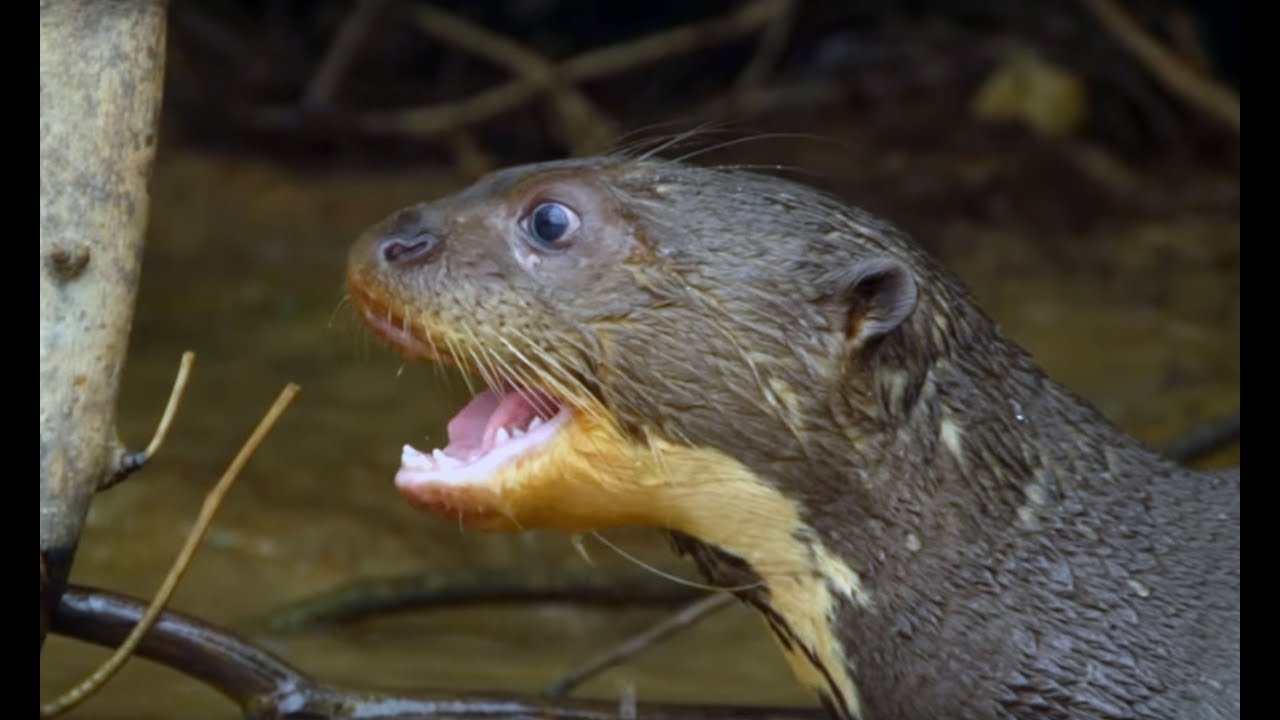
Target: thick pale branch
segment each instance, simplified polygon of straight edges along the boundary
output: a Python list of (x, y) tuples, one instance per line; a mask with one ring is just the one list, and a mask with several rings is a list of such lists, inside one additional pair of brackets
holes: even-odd
[(117, 394), (131, 327), (148, 207), (147, 185), (153, 160), (163, 78), (166, 6), (163, 0), (104, 2), (97, 0), (46, 0), (40, 3), (40, 517), (40, 548), (48, 573), (42, 581), (41, 627), (66, 580), (91, 498), (122, 453), (114, 421)]

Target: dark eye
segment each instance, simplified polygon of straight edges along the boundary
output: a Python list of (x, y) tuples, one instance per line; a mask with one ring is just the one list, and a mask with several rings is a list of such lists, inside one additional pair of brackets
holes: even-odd
[(537, 205), (524, 221), (526, 233), (537, 248), (548, 250), (563, 249), (568, 243), (568, 239), (581, 223), (577, 215), (571, 208), (557, 202), (547, 202)]

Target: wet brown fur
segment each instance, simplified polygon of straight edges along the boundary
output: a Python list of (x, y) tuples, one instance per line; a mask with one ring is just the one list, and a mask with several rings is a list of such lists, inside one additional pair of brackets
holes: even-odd
[[(797, 668), (841, 718), (1228, 718), (1239, 714), (1239, 476), (1190, 472), (1144, 448), (1047, 376), (985, 316), (958, 282), (894, 227), (830, 198), (782, 179), (656, 160), (607, 157), (510, 168), (453, 197), (405, 209), (370, 230), (352, 250), (348, 284), (357, 308), (405, 334), (391, 339), (412, 354), (454, 362), (493, 386), (501, 378), (559, 396), (590, 422), (533, 468), (516, 468), (500, 482), (501, 513), (519, 528), (649, 523), (669, 528), (712, 579), (734, 587), (761, 576), (770, 584), (741, 593), (760, 608)], [(546, 198), (567, 203), (583, 217), (579, 238), (564, 252), (540, 254), (535, 267), (521, 264), (531, 251), (517, 221)], [(439, 256), (411, 269), (387, 268), (374, 251), (381, 237), (425, 227), (441, 238)], [(725, 514), (767, 512), (794, 518), (752, 541), (738, 541), (732, 520), (706, 512), (718, 503)], [(913, 295), (863, 284), (866, 271), (904, 267)], [(427, 505), (437, 512), (494, 516), (495, 499)], [(805, 571), (814, 577), (783, 591), (780, 580)], [(583, 497), (570, 522), (554, 515)], [(730, 496), (756, 493), (759, 504), (735, 504)], [(886, 294), (911, 305), (878, 307)]]

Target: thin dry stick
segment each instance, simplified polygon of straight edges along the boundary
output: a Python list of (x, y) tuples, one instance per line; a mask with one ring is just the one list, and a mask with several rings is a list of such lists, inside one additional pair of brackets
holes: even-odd
[(166, 438), (185, 391), (195, 359), (194, 352), (187, 350), (181, 357), (178, 372), (164, 411), (150, 442), (142, 452), (122, 453), (116, 464), (116, 468), (97, 489), (101, 491), (113, 486), (146, 464), (158, 451)]
[(1213, 63), (1197, 28), (1195, 18), (1186, 8), (1174, 7), (1165, 12), (1165, 26), (1169, 35), (1170, 43), (1179, 57), (1198, 73), (1205, 75), (1211, 75)]
[[(788, 6), (787, 0), (755, 0), (741, 6), (738, 10), (724, 17), (680, 26), (637, 39), (586, 52), (564, 62), (556, 71), (565, 83), (576, 83), (611, 74), (758, 31)], [(528, 100), (543, 89), (539, 83), (521, 78), (455, 103), (440, 104), (425, 108), (364, 115), (357, 124), (365, 129), (431, 134), (478, 122), (511, 109)], [(281, 117), (266, 113), (259, 119), (279, 122)]]
[(738, 10), (720, 18), (679, 26), (634, 40), (586, 52), (565, 62), (563, 68), (566, 76), (578, 81), (614, 73), (752, 33), (765, 26), (790, 6), (788, 0), (756, 0), (740, 6)]
[(757, 90), (776, 63), (784, 48), (793, 23), (794, 11), (794, 2), (787, 0), (767, 24), (762, 32), (753, 58), (737, 79), (736, 84), (738, 92), (747, 92)]
[(1228, 88), (1196, 72), (1142, 29), (1124, 9), (1112, 0), (1080, 0), (1087, 9), (1122, 46), (1152, 73), (1154, 77), (1172, 93), (1239, 134), (1240, 130), (1240, 97)]
[(548, 698), (555, 699), (562, 698), (576, 687), (600, 672), (622, 663), (656, 643), (708, 615), (731, 604), (736, 598), (729, 593), (714, 593), (688, 605), (609, 650), (592, 658), (565, 674), (548, 687), (545, 694)]
[(549, 92), (556, 112), (561, 138), (581, 154), (600, 151), (612, 144), (615, 134), (614, 123), (568, 81), (562, 78), (555, 64), (522, 44), (469, 21), (465, 18), (430, 5), (415, 7), (413, 16), (419, 28), (437, 39), (484, 57), (544, 91)]
[(367, 35), (386, 0), (357, 0), (356, 5), (346, 17), (305, 91), (301, 104), (306, 109), (321, 109), (329, 106), (338, 86)]
[(207, 494), (199, 514), (188, 535), (184, 545), (143, 617), (113, 654), (83, 681), (40, 709), (42, 717), (52, 717), (72, 709), (98, 689), (120, 669), (161, 613), (185, 573), (194, 554), (225, 496), (256, 449), (300, 390), (296, 384), (290, 383), (282, 391), (212, 490)]

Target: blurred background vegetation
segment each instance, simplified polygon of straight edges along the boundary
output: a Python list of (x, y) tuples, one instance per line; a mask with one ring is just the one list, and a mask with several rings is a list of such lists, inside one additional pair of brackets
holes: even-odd
[[(415, 0), (173, 0), (161, 142), (152, 180), (152, 217), (121, 408), (121, 435), (134, 445), (149, 437), (182, 350), (198, 351), (197, 371), (168, 443), (148, 468), (95, 500), (71, 580), (146, 596), (152, 594), (207, 490), (280, 385), (296, 380), (304, 391), (235, 487), (172, 606), (229, 626), (353, 579), (485, 567), (540, 576), (589, 567), (563, 535), (470, 535), (402, 504), (391, 485), (401, 444), (442, 435), (445, 421), (468, 395), (458, 379), (400, 360), (368, 339), (341, 299), (346, 249), (361, 230), (401, 206), (441, 196), (502, 165), (606, 150), (700, 129), (664, 154), (707, 163), (755, 166), (818, 185), (907, 229), (973, 288), (985, 308), (1054, 375), (1128, 430), (1158, 446), (1239, 406), (1239, 3), (1139, 0), (752, 2), (501, 0), (426, 3)], [(539, 691), (571, 666), (664, 615), (660, 610), (541, 605), (402, 612), (308, 631), (250, 636), (318, 677), (357, 686)], [(807, 704), (756, 617), (733, 607), (590, 683), (584, 696), (739, 703)], [(137, 660), (102, 694), (71, 715), (86, 718), (229, 718), (236, 710), (218, 695), (177, 674)], [(62, 690), (102, 656), (98, 650), (54, 637), (42, 656), (42, 695)], [(656, 532), (610, 532), (617, 544), (670, 572), (692, 575)], [(608, 549), (586, 542), (600, 573), (628, 566)], [(1239, 462), (1235, 443), (1199, 461), (1204, 466)], [(1117, 25), (1107, 9), (1120, 8), (1131, 23)]]

